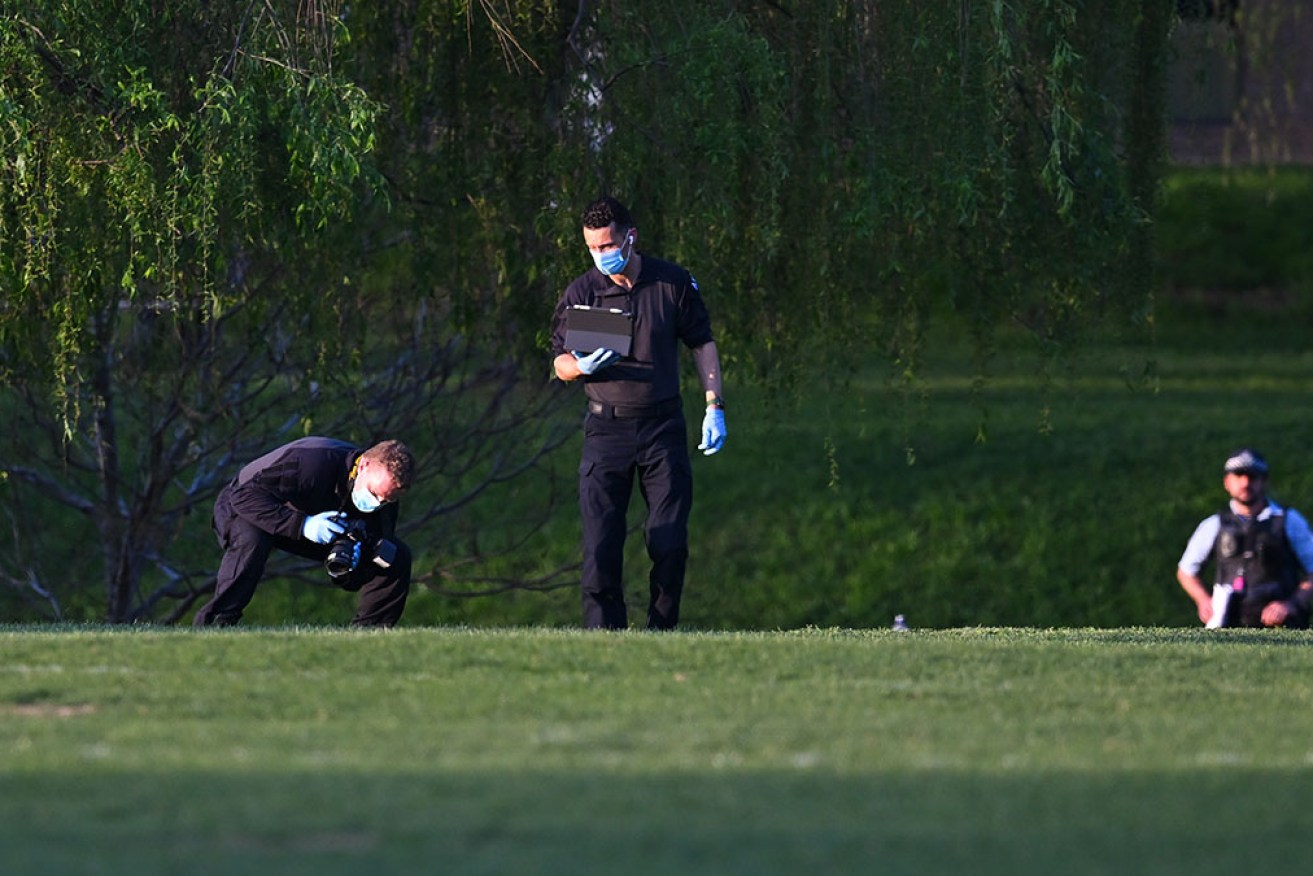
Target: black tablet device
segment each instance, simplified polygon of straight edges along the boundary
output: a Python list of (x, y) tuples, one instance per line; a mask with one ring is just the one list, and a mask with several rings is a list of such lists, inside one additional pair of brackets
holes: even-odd
[(571, 352), (589, 353), (602, 348), (614, 350), (624, 356), (628, 356), (632, 346), (633, 322), (631, 314), (617, 309), (573, 305), (566, 312), (565, 348)]

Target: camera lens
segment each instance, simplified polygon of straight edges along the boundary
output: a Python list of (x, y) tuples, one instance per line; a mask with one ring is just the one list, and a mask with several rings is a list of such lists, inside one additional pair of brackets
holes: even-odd
[(350, 574), (358, 564), (361, 550), (359, 542), (351, 539), (340, 539), (332, 543), (325, 561), (325, 568), (330, 576), (336, 578)]

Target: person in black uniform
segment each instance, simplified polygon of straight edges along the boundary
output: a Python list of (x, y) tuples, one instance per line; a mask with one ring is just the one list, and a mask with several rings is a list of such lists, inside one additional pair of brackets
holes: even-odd
[[(414, 461), (409, 449), (397, 440), (384, 441), (364, 450), (342, 441), (310, 436), (290, 442), (244, 466), (235, 479), (221, 490), (214, 505), (213, 526), (224, 553), (218, 573), (214, 597), (195, 614), (195, 626), (225, 626), (237, 623), (252, 598), (273, 548), (324, 563), (334, 551), (333, 582), (344, 589), (360, 593), (353, 626), (393, 627), (401, 616), (410, 589), (412, 556), (406, 545), (396, 540), (397, 501), (413, 480)], [(346, 537), (349, 528), (360, 534), (356, 540)]]
[[(582, 216), (583, 237), (596, 265), (567, 286), (556, 306), (553, 339), (554, 371), (564, 381), (583, 380), (588, 401), (579, 478), (579, 497), (583, 534), (582, 599), (585, 628), (623, 629), (629, 626), (621, 578), (626, 515), (635, 478), (647, 505), (645, 540), (651, 562), (647, 628), (672, 630), (678, 622), (688, 554), (687, 526), (692, 502), (692, 477), (680, 391), (679, 343), (691, 349), (707, 404), (698, 448), (708, 456), (722, 449), (726, 435), (720, 363), (708, 313), (695, 279), (682, 266), (637, 252), (638, 231), (623, 203), (605, 196), (588, 205)], [(626, 357), (607, 347), (585, 352), (566, 348), (566, 312), (575, 305), (618, 309), (632, 316), (632, 348)]]

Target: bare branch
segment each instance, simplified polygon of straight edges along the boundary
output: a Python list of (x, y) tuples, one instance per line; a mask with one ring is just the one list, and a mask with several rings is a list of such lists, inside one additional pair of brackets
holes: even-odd
[(49, 606), (49, 611), (52, 619), (58, 621), (65, 619), (59, 598), (50, 590), (43, 586), (36, 570), (30, 567), (24, 570), (23, 576), (12, 575), (6, 572), (0, 571), (0, 580), (8, 584), (10, 588), (18, 591), (20, 595), (33, 594), (42, 602)]
[(588, 5), (587, 0), (578, 0), (576, 15), (566, 36), (566, 43), (575, 53), (582, 60), (586, 60), (584, 54), (578, 44), (578, 37), (585, 17), (587, 13)]
[(0, 472), (24, 482), (40, 487), (45, 496), (84, 514), (93, 514), (97, 507), (93, 502), (84, 496), (67, 488), (45, 473), (29, 467), (0, 463)]
[(258, 0), (250, 0), (243, 14), (239, 24), (232, 49), (221, 73), (224, 78), (232, 78), (237, 58), (240, 51), (244, 34), (250, 15)]

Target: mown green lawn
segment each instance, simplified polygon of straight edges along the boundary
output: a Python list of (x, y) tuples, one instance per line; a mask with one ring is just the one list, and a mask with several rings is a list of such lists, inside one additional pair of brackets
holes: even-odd
[(571, 630), (408, 628), (379, 634), (303, 627), (215, 631), (0, 627), (0, 872), (7, 873), (1174, 873), (1303, 872), (1313, 812), (1313, 636), (1285, 631), (955, 629), (905, 632), (816, 629), (769, 633), (593, 634)]

